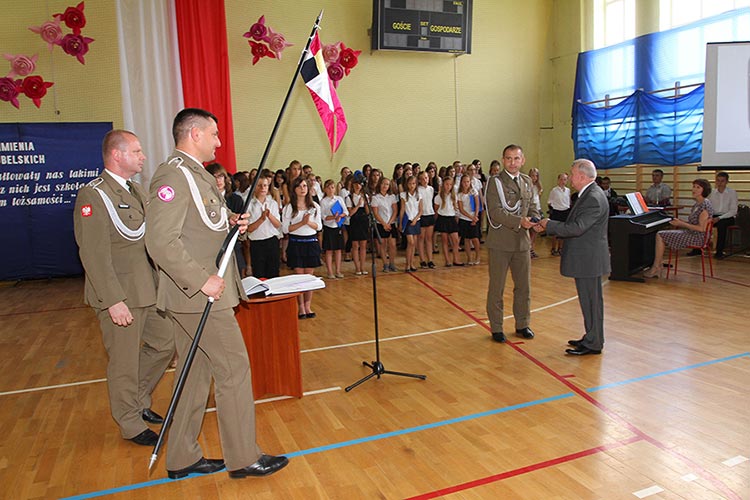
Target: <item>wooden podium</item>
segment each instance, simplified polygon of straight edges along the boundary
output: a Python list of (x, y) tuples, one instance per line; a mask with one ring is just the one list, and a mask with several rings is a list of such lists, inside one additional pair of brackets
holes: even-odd
[(235, 315), (241, 330), (250, 360), (252, 375), (253, 392), (256, 399), (269, 395), (290, 395), (298, 398), (302, 398), (302, 383), (300, 359), (297, 307), (297, 293), (251, 299), (247, 302), (241, 302), (235, 309)]

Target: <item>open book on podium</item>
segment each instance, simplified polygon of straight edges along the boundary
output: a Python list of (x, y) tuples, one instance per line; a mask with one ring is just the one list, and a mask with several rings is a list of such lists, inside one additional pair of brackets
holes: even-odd
[(265, 280), (261, 280), (255, 277), (251, 276), (242, 279), (243, 288), (248, 297), (262, 293), (266, 296), (279, 295), (308, 291), (325, 288), (325, 283), (322, 279), (311, 274), (289, 274), (291, 275), (281, 276)]

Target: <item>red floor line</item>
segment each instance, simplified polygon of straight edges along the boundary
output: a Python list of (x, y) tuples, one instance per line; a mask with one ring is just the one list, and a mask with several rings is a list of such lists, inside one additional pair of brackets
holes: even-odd
[(634, 436), (629, 439), (608, 444), (573, 453), (516, 469), (493, 475), (456, 485), (411, 497), (406, 500), (425, 500), (463, 491), (524, 474), (546, 468), (558, 465), (592, 455), (631, 444), (644, 439), (640, 436)]
[(74, 306), (62, 308), (32, 311), (20, 312), (4, 313), (0, 314), (0, 317), (14, 316), (19, 315), (27, 315), (54, 312), (73, 310), (80, 309), (85, 309), (89, 307), (85, 305), (79, 306)]
[[(624, 418), (597, 400), (593, 396), (569, 381), (566, 377), (559, 374), (514, 343), (507, 342), (509, 346), (557, 380), (576, 394), (581, 397), (632, 432), (637, 436), (662, 450), (675, 456), (699, 473), (702, 477), (710, 482), (728, 498), (742, 500), (739, 496), (726, 485), (701, 466), (683, 455), (669, 448), (654, 438), (646, 434)], [(412, 277), (489, 331), (490, 327), (480, 321), (473, 315), (427, 283), (411, 273)]]

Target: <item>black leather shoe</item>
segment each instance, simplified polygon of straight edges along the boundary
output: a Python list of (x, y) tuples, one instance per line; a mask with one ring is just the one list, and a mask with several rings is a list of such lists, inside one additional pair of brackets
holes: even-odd
[(163, 417), (158, 414), (154, 412), (149, 408), (142, 410), (142, 419), (147, 422), (153, 424), (163, 424)]
[(567, 349), (564, 351), (568, 354), (580, 356), (594, 354), (601, 354), (602, 350), (596, 350), (590, 349), (584, 346), (579, 344), (580, 345), (572, 349)]
[(207, 459), (203, 457), (198, 462), (188, 467), (175, 471), (167, 471), (169, 479), (178, 479), (186, 476), (190, 474), (208, 474), (223, 470), (225, 466), (223, 459)]
[(493, 340), (497, 342), (502, 343), (506, 342), (506, 338), (503, 332), (492, 332), (492, 336)]
[(582, 344), (583, 340), (583, 338), (576, 340), (569, 340), (567, 343), (572, 346), (574, 347), (578, 347)]
[(254, 463), (241, 469), (233, 471), (229, 471), (229, 476), (232, 478), (243, 478), (249, 476), (266, 476), (274, 473), (286, 466), (289, 461), (287, 457), (283, 456), (273, 456), (264, 454)]
[(520, 329), (516, 329), (516, 335), (522, 337), (526, 339), (531, 339), (535, 336), (533, 332), (529, 327), (527, 327)]
[(155, 446), (158, 440), (158, 436), (153, 430), (147, 429), (129, 440), (139, 445), (148, 446)]

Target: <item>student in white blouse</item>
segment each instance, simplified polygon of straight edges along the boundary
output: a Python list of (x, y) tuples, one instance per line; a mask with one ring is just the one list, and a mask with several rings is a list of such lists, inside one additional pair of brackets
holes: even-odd
[(396, 255), (396, 236), (398, 229), (396, 228), (397, 206), (397, 199), (395, 195), (391, 193), (391, 180), (385, 177), (381, 177), (376, 188), (376, 193), (371, 200), (371, 206), (377, 225), (377, 229), (381, 238), (378, 242), (378, 247), (383, 264), (383, 272), (398, 271), (393, 262)]
[(271, 278), (278, 277), (280, 273), (279, 235), (281, 224), (279, 207), (277, 202), (269, 194), (269, 189), (271, 178), (264, 176), (257, 181), (255, 193), (248, 208), (250, 222), (247, 230), (250, 243), (251, 260), (253, 275), (257, 278)]
[[(420, 268), (435, 268), (435, 264), (432, 260), (433, 256), (433, 240), (435, 220), (436, 220), (433, 202), (434, 196), (434, 188), (429, 183), (430, 179), (428, 171), (422, 171), (418, 177), (418, 185), (417, 190), (419, 194), (421, 202), (422, 214), (420, 221), (421, 230), (418, 237), (417, 246), (420, 259)], [(434, 165), (431, 170), (434, 172)]]

